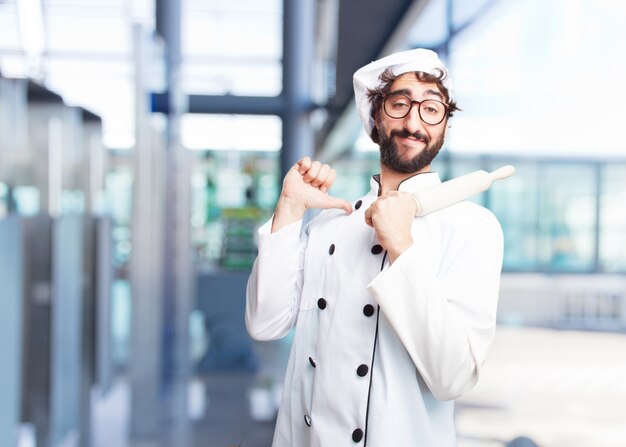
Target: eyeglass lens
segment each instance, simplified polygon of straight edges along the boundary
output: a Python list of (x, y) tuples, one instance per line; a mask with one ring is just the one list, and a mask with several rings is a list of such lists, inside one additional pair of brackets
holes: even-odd
[(384, 110), (391, 118), (398, 119), (403, 118), (408, 115), (412, 106), (419, 104), (419, 113), (420, 117), (425, 123), (433, 125), (438, 124), (442, 121), (445, 115), (445, 105), (439, 101), (435, 100), (425, 100), (420, 103), (413, 103), (410, 98), (402, 94), (394, 94), (386, 97), (384, 103)]

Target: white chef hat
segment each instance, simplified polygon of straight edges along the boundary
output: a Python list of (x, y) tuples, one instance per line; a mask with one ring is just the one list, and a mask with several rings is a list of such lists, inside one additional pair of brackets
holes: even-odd
[(382, 58), (366, 65), (355, 72), (353, 78), (356, 105), (363, 125), (369, 136), (374, 126), (374, 122), (371, 116), (371, 104), (367, 95), (368, 89), (373, 89), (380, 86), (379, 76), (388, 68), (397, 76), (408, 72), (420, 71), (436, 75), (444, 74), (441, 83), (448, 91), (449, 99), (453, 100), (452, 83), (446, 67), (435, 52), (427, 49), (414, 49), (406, 51), (398, 52)]

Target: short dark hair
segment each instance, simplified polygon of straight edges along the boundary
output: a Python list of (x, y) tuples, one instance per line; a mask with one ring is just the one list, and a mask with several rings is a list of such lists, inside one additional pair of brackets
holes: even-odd
[[(378, 123), (383, 102), (384, 97), (389, 91), (393, 82), (402, 75), (395, 75), (390, 69), (386, 69), (379, 77), (381, 84), (378, 88), (368, 89), (367, 95), (371, 105), (370, 114), (375, 123)], [(444, 72), (436, 68), (436, 74), (428, 73), (420, 71), (414, 71), (417, 81), (435, 84), (442, 93), (448, 106), (446, 119), (452, 117), (454, 112), (461, 109), (457, 106), (456, 102), (450, 100), (449, 92), (442, 82), (446, 76)], [(378, 130), (375, 124), (372, 129), (371, 134), (371, 138), (375, 143), (379, 142)]]

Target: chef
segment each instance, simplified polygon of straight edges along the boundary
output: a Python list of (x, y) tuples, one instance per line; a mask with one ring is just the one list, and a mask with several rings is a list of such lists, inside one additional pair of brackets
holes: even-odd
[[(246, 325), (251, 336), (259, 341), (282, 338), (296, 326), (273, 442), (273, 447), (368, 447), (450, 446), (457, 445), (453, 420), (454, 400), (476, 385), (494, 334), (503, 245), (501, 228), (493, 213), (467, 200), (418, 218), (412, 193), (441, 183), (437, 173), (430, 170), (430, 164), (442, 147), (450, 118), (457, 109), (448, 70), (432, 50), (418, 49), (396, 53), (362, 67), (354, 75), (355, 100), (364, 128), (380, 149), (380, 173), (371, 178), (371, 191), (351, 204), (327, 193), (337, 174), (330, 166), (303, 157), (286, 175), (273, 218), (259, 229), (259, 253), (247, 284)], [(310, 208), (321, 208), (319, 215), (302, 228), (304, 212)]]

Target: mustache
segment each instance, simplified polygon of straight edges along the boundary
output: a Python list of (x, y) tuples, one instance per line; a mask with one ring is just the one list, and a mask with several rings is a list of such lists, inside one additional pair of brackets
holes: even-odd
[(406, 129), (398, 130), (400, 129), (395, 129), (390, 132), (390, 138), (396, 136), (403, 138), (413, 137), (417, 139), (423, 140), (426, 145), (430, 144), (430, 138), (425, 134), (419, 131), (411, 133)]

